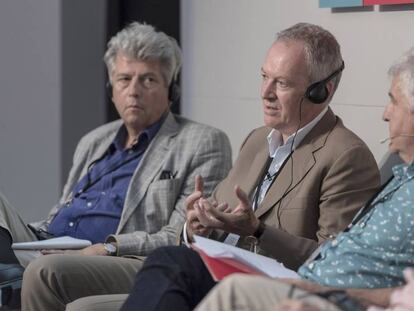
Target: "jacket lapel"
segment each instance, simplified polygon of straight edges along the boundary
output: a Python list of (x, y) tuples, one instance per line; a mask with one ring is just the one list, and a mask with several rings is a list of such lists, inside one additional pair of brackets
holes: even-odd
[[(314, 154), (316, 151), (324, 147), (327, 137), (338, 121), (330, 108), (327, 112), (323, 117), (305, 137), (292, 154), (290, 158), (283, 167), (280, 173), (274, 182), (260, 205), (256, 211), (256, 216), (259, 217), (264, 214), (279, 203), (281, 199), (298, 186), (298, 185), (305, 177), (313, 167), (317, 160)], [(292, 165), (293, 167), (293, 176), (292, 173)]]
[(117, 233), (119, 233), (129, 218), (134, 212), (144, 197), (149, 185), (157, 176), (166, 159), (166, 155), (171, 147), (173, 142), (173, 137), (179, 132), (179, 125), (176, 121), (171, 111), (167, 116), (159, 131), (152, 140), (132, 177), (126, 196), (123, 211)]
[(250, 165), (248, 172), (245, 178), (241, 181), (240, 181), (239, 185), (241, 189), (245, 190), (251, 199), (253, 195), (254, 191), (260, 180), (265, 172), (267, 165), (266, 165), (269, 158), (269, 150), (267, 144), (263, 144), (263, 148), (257, 152), (254, 158)]

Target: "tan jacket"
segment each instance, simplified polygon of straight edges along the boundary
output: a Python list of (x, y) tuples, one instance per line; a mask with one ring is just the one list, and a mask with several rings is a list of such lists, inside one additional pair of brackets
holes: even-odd
[[(284, 166), (256, 211), (257, 217), (266, 223), (267, 227), (260, 240), (261, 253), (282, 262), (289, 268), (297, 269), (322, 242), (345, 228), (362, 205), (374, 194), (380, 183), (380, 179), (376, 161), (363, 141), (345, 127), (340, 119), (329, 109), (325, 115), (307, 135), (302, 141)], [(252, 131), (243, 144), (238, 157), (228, 176), (217, 187), (213, 194), (214, 199), (220, 202), (227, 202), (234, 208), (238, 203), (233, 188), (237, 184), (252, 197), (256, 186), (262, 177), (266, 162), (269, 156), (267, 137), (272, 128), (262, 127)], [(213, 231), (212, 238), (223, 240), (225, 235)], [(249, 249), (249, 245), (241, 237), (238, 246)]]

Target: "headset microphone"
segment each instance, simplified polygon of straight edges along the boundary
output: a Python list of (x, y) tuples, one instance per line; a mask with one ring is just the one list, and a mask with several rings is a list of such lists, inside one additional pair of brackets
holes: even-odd
[(388, 137), (382, 140), (380, 140), (380, 144), (382, 144), (388, 141), (398, 137), (414, 137), (414, 135), (406, 134), (399, 134), (401, 135), (397, 135), (389, 137)]

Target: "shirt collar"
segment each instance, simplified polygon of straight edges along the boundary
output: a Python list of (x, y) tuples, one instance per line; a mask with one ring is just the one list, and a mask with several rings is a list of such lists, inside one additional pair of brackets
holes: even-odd
[[(160, 119), (145, 129), (139, 134), (137, 142), (132, 148), (135, 149), (136, 146), (140, 144), (138, 143), (144, 139), (147, 140), (148, 143), (152, 140), (157, 133), (161, 126), (165, 120), (168, 113), (165, 113)], [(118, 131), (113, 141), (110, 146), (110, 149), (114, 151), (116, 150), (120, 151), (124, 150), (124, 146), (125, 140), (127, 136), (127, 131), (125, 125), (123, 124)]]
[[(322, 118), (326, 113), (328, 111), (328, 107), (324, 107), (326, 108), (317, 116), (313, 120), (303, 127), (298, 130), (296, 136), (294, 143), (293, 150), (297, 147), (304, 138), (314, 127)], [(274, 158), (277, 148), (283, 144), (282, 136), (280, 132), (273, 128), (267, 137), (269, 148), (269, 156)], [(286, 141), (285, 145), (291, 145), (294, 137), (296, 133), (290, 135)]]
[(392, 168), (393, 174), (396, 179), (400, 181), (406, 178), (411, 179), (413, 176), (414, 178), (414, 162), (410, 164), (405, 164), (405, 163), (397, 165), (396, 165)]

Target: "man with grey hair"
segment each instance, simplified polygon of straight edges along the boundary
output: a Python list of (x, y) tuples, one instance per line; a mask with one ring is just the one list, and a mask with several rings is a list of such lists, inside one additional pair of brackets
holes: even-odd
[[(74, 155), (72, 167), (60, 201), (52, 210), (47, 219), (28, 227), (5, 199), (0, 197), (0, 228), (3, 237), (0, 263), (6, 255), (15, 256), (9, 245), (13, 242), (23, 242), (52, 237), (69, 236), (91, 241), (93, 245), (78, 251), (48, 250), (42, 254), (63, 253), (73, 256), (60, 256), (62, 261), (78, 266), (108, 267), (116, 274), (116, 262), (92, 256), (78, 255), (96, 255), (101, 257), (131, 255), (145, 256), (158, 247), (175, 243), (176, 236), (184, 221), (185, 213), (184, 199), (193, 191), (195, 176), (203, 175), (208, 177), (204, 185), (207, 192), (211, 192), (217, 183), (225, 177), (231, 165), (231, 150), (229, 140), (224, 133), (209, 126), (199, 124), (170, 113), (170, 103), (178, 98), (177, 76), (181, 65), (181, 52), (175, 40), (164, 33), (156, 31), (152, 26), (134, 22), (123, 29), (110, 40), (104, 58), (110, 79), (111, 97), (121, 119), (101, 126), (87, 134), (80, 140)], [(139, 266), (139, 260), (131, 260), (127, 274), (134, 274)], [(7, 273), (6, 269), (2, 269), (1, 273)], [(127, 267), (121, 271), (126, 273)]]
[[(293, 26), (281, 32), (269, 50), (261, 70), (264, 119), (265, 126), (252, 131), (243, 144), (238, 157), (230, 173), (218, 186), (209, 200), (203, 198), (209, 195), (203, 190), (201, 177), (197, 178), (195, 190), (186, 200), (187, 216), (182, 236), (183, 240), (191, 240), (193, 234), (202, 235), (244, 248), (250, 249), (252, 240), (262, 254), (275, 258), (295, 270), (321, 242), (345, 228), (358, 208), (374, 193), (379, 183), (378, 171), (375, 160), (365, 144), (342, 124), (328, 106), (339, 82), (343, 66), (339, 45), (333, 35), (319, 26), (302, 23)], [(138, 274), (140, 288), (145, 297), (139, 296), (139, 306), (143, 309), (149, 310), (154, 306), (183, 310), (192, 308), (205, 293), (201, 290), (214, 284), (198, 256), (185, 247), (178, 246), (155, 250), (146, 261), (144, 270)], [(24, 284), (23, 295), (29, 305), (38, 295), (32, 288), (41, 288), (62, 305), (76, 298), (77, 292), (65, 288), (65, 280), (70, 278), (70, 272), (59, 273), (57, 268), (43, 259), (31, 265), (28, 272), (33, 282)], [(102, 305), (92, 297), (81, 299), (68, 305), (69, 310), (83, 309), (89, 310)], [(181, 301), (164, 299), (164, 293), (166, 297), (185, 296)], [(45, 304), (42, 309), (51, 308), (57, 304)], [(183, 305), (187, 298), (191, 300), (188, 306)], [(138, 306), (134, 300), (129, 306)], [(120, 297), (114, 299), (119, 305)]]
[[(389, 70), (391, 85), (389, 93), (390, 102), (386, 105), (382, 119), (388, 123), (389, 135), (389, 150), (393, 153), (397, 153), (405, 163), (393, 167), (393, 177), (378, 194), (363, 207), (345, 231), (324, 245), (315, 259), (302, 266), (299, 270), (302, 281), (289, 280), (279, 281), (268, 278), (247, 276), (231, 276), (216, 287), (199, 306), (196, 310), (268, 310), (272, 307), (279, 306), (273, 310), (343, 310), (358, 310), (355, 305), (349, 304), (347, 309), (345, 303), (353, 303), (348, 297), (354, 297), (364, 304), (372, 304), (385, 307), (389, 306), (391, 310), (406, 310), (405, 306), (407, 297), (401, 297), (401, 290), (397, 290), (390, 301), (390, 295), (394, 288), (404, 285), (404, 273), (412, 291), (413, 272), (404, 272), (405, 268), (414, 267), (414, 110), (414, 48), (411, 48), (394, 63)], [(300, 299), (303, 303), (283, 301), (288, 298)], [(345, 291), (338, 294), (337, 289)], [(311, 295), (316, 292), (320, 295)]]

